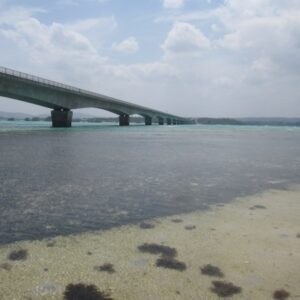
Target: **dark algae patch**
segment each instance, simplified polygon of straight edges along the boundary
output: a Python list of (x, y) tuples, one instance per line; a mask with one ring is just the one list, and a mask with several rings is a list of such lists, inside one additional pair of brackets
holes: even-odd
[(212, 283), (214, 287), (210, 289), (212, 290), (211, 291), (215, 293), (220, 297), (229, 297), (235, 294), (241, 293), (242, 289), (241, 287), (236, 286), (232, 283), (223, 281), (213, 281)]
[(300, 238), (300, 233), (298, 233), (296, 237), (299, 238)]
[(16, 250), (11, 252), (8, 256), (8, 259), (14, 261), (22, 260), (26, 260), (28, 256), (28, 251), (25, 249), (19, 249), (21, 250)]
[(142, 229), (153, 229), (155, 226), (152, 224), (144, 222), (140, 223), (139, 227)]
[(67, 285), (65, 290), (64, 293), (64, 300), (113, 300), (110, 296), (109, 294), (106, 294), (100, 291), (99, 290), (95, 285), (86, 285), (82, 283), (77, 283), (79, 284), (71, 284)]
[(182, 271), (186, 270), (186, 266), (185, 263), (179, 261), (173, 258), (177, 256), (177, 249), (166, 246), (153, 243), (145, 243), (142, 245), (138, 246), (138, 248), (141, 252), (146, 253), (161, 255), (161, 256), (156, 262), (156, 266), (175, 270)]
[(276, 290), (273, 294), (273, 299), (282, 300), (283, 300), (287, 299), (290, 295), (290, 293), (283, 289), (279, 289), (281, 290)]
[(164, 257), (157, 259), (156, 264), (157, 267), (161, 267), (165, 268), (172, 269), (180, 271), (185, 271), (187, 267), (186, 268), (186, 264), (177, 260), (172, 257)]
[(173, 248), (166, 246), (153, 243), (145, 243), (142, 245), (138, 246), (138, 248), (141, 252), (146, 253), (161, 255), (169, 257), (175, 257), (177, 254), (177, 250), (174, 248)]
[(217, 267), (210, 264), (208, 264), (206, 265), (201, 268), (200, 269), (202, 274), (209, 276), (220, 277), (220, 278), (225, 276), (224, 275), (222, 271)]
[(174, 223), (181, 223), (184, 221), (181, 219), (172, 219), (171, 221)]
[(96, 266), (95, 269), (102, 272), (106, 272), (111, 273), (109, 274), (115, 273), (114, 265), (110, 263), (106, 263), (100, 266)]
[(196, 229), (196, 226), (194, 225), (189, 225), (184, 227), (186, 228), (184, 229), (188, 230), (192, 230)]
[(255, 205), (249, 208), (250, 210), (261, 209), (266, 209), (266, 207), (262, 205)]
[(48, 241), (46, 245), (48, 247), (54, 247), (56, 245), (56, 241)]

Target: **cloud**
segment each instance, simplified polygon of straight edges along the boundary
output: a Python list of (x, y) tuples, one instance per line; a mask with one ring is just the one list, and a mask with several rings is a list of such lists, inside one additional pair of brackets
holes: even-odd
[(117, 26), (117, 22), (115, 18), (113, 17), (103, 17), (99, 18), (93, 18), (83, 19), (70, 23), (69, 26), (72, 30), (82, 32), (88, 33), (92, 31), (97, 30), (99, 34), (100, 32), (105, 30), (110, 32), (116, 28)]
[(238, 57), (242, 55), (248, 60), (250, 65), (256, 61), (267, 60), (284, 74), (299, 73), (300, 62), (300, 4), (298, 1), (288, 0), (283, 3), (281, 1), (255, 0), (247, 1), (248, 5), (243, 1), (231, 0), (227, 0), (227, 6), (219, 13), (219, 21), (223, 26), (225, 34), (215, 42), (219, 46), (234, 51), (234, 55)]
[(168, 9), (179, 8), (183, 6), (185, 2), (185, 0), (163, 0), (163, 6)]
[[(81, 0), (58, 0), (57, 3), (57, 4), (61, 5), (72, 6), (77, 6), (81, 4), (79, 3), (84, 3), (86, 0), (85, 1)], [(111, 0), (87, 0), (90, 2), (95, 2), (101, 4), (109, 1)]]
[(45, 11), (44, 9), (35, 7), (31, 7), (25, 8), (21, 6), (14, 6), (6, 7), (5, 4), (7, 2), (0, 2), (0, 9), (1, 7), (0, 16), (0, 25), (11, 25), (27, 19), (31, 17), (40, 13), (44, 13)]
[(74, 0), (58, 0), (57, 3), (58, 5), (71, 6), (77, 6), (79, 5), (78, 1)]
[(164, 50), (166, 54), (170, 55), (183, 54), (197, 54), (202, 50), (210, 48), (210, 42), (208, 38), (198, 29), (192, 25), (188, 23), (179, 22), (174, 24), (166, 39), (162, 45), (162, 49)]
[(119, 52), (127, 54), (133, 54), (138, 52), (139, 50), (139, 45), (135, 38), (134, 37), (130, 37), (125, 40), (119, 43), (115, 43), (112, 45), (112, 49)]
[[(106, 64), (108, 58), (100, 53), (101, 48), (98, 44), (93, 42), (93, 37), (96, 41), (101, 36), (97, 31), (103, 32), (103, 27), (108, 28), (105, 24), (111, 23), (113, 27), (114, 22), (107, 22), (102, 19), (87, 19), (64, 24), (55, 22), (48, 24), (41, 22), (34, 15), (36, 10), (19, 7), (19, 10), (8, 10), (5, 16), (0, 16), (0, 23), (5, 25), (0, 27), (0, 37), (2, 41), (2, 46), (0, 50), (1, 56), (6, 58), (0, 64), (18, 69), (23, 66), (23, 70), (42, 76), (65, 82), (67, 77), (69, 82), (76, 85), (84, 85), (83, 77), (85, 77), (87, 72), (97, 69)], [(85, 85), (91, 87), (93, 83)], [(11, 49), (9, 53), (7, 49)]]
[(2, 29), (0, 34), (10, 39), (20, 46), (27, 48), (34, 52), (37, 57), (47, 53), (53, 55), (58, 54), (62, 55), (64, 52), (69, 55), (75, 53), (84, 51), (93, 54), (97, 52), (87, 38), (78, 32), (72, 30), (67, 26), (57, 23), (53, 23), (48, 26), (41, 23), (36, 18), (30, 18), (16, 23), (11, 29)]

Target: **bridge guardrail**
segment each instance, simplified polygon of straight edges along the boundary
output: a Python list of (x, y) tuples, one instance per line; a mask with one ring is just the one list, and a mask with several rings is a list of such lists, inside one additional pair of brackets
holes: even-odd
[(52, 86), (59, 87), (68, 89), (73, 91), (82, 92), (82, 90), (78, 88), (68, 85), (64, 84), (54, 81), (46, 79), (43, 78), (38, 76), (32, 75), (22, 72), (18, 71), (8, 68), (0, 66), (0, 73), (5, 73), (3, 74), (11, 75), (25, 79), (28, 79), (39, 83), (43, 83)]

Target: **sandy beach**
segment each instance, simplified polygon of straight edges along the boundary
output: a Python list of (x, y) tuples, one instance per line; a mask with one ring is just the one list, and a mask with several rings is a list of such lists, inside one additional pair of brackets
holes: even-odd
[[(63, 299), (63, 295), (66, 285), (74, 283), (94, 284), (99, 290), (107, 293), (114, 299), (148, 300), (161, 299), (218, 299), (222, 298), (213, 289), (213, 281), (229, 282), (240, 289), (226, 299), (272, 299), (274, 291), (283, 289), (290, 294), (289, 299), (300, 299), (300, 186), (294, 186), (287, 190), (270, 190), (260, 194), (234, 200), (228, 204), (215, 206), (208, 210), (145, 221), (146, 225), (137, 224), (114, 229), (64, 237), (57, 237), (50, 240), (20, 242), (0, 247), (0, 299), (7, 300)], [(164, 256), (140, 251), (138, 247), (146, 243), (168, 246), (177, 250), (176, 261), (183, 263), (185, 268), (178, 270), (157, 266), (157, 260)], [(224, 276), (220, 277), (204, 275), (200, 269), (208, 264), (217, 267)], [(8, 258), (12, 251), (18, 251), (22, 249), (27, 251), (27, 258), (12, 261)], [(111, 264), (110, 267), (100, 269), (104, 264)]]

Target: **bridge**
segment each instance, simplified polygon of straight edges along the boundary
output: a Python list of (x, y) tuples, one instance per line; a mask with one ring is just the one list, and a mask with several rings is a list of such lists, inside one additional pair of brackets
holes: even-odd
[(52, 127), (71, 127), (73, 114), (72, 109), (87, 108), (99, 108), (113, 113), (119, 115), (119, 126), (128, 126), (130, 122), (130, 115), (141, 115), (145, 120), (145, 125), (151, 125), (155, 120), (160, 125), (165, 125), (189, 124), (194, 123), (189, 119), (156, 110), (124, 101), (64, 84), (14, 70), (8, 68), (0, 67), (0, 96), (11, 98), (52, 109), (51, 113)]

